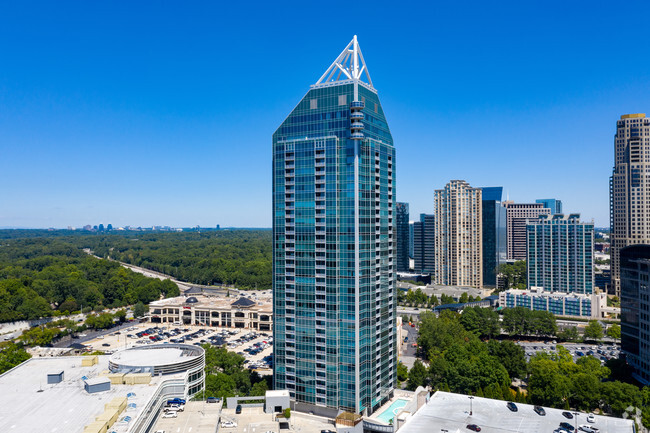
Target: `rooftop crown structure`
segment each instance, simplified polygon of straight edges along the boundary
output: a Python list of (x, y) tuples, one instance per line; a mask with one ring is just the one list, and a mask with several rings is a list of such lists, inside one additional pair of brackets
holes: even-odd
[(297, 406), (307, 408), (315, 406), (358, 413), (372, 413), (392, 394), (396, 380), (396, 354), (395, 233), (395, 152), (391, 135), (383, 111), (355, 36), (337, 58), (273, 134), (273, 228), (274, 360), (275, 389), (288, 389)]

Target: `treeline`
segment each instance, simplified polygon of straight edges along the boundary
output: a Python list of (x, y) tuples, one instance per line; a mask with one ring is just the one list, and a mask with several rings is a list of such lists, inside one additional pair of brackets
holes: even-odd
[(0, 239), (59, 239), (79, 249), (88, 248), (96, 255), (105, 258), (109, 258), (160, 272), (190, 283), (205, 285), (231, 285), (245, 289), (270, 289), (272, 268), (272, 230), (230, 230), (199, 232), (144, 232), (118, 231), (90, 234), (78, 231), (12, 230), (0, 230)]
[[(589, 356), (580, 358), (576, 364), (568, 351), (558, 345), (558, 354), (541, 352), (527, 362), (523, 348), (509, 340), (501, 341), (489, 338), (499, 333), (498, 315), (486, 309), (468, 308), (461, 314), (443, 310), (438, 317), (429, 311), (421, 314), (418, 342), (420, 353), (428, 363), (428, 367), (418, 359), (408, 373), (408, 389), (414, 389), (420, 386), (430, 386), (435, 389), (499, 399), (516, 401), (558, 408), (588, 410), (600, 409), (604, 412), (620, 416), (629, 405), (643, 408), (644, 426), (650, 418), (650, 391), (648, 387), (640, 389), (634, 385), (617, 380), (625, 376), (621, 372), (624, 368), (618, 360), (611, 360), (603, 367), (598, 359)], [(555, 326), (542, 317), (524, 317), (519, 314), (515, 314), (508, 320), (532, 320), (538, 324), (513, 325), (512, 331), (530, 333), (544, 334), (553, 330)], [(524, 390), (513, 390), (510, 385), (515, 377), (528, 383)]]
[(81, 310), (101, 310), (105, 308), (116, 308), (141, 302), (146, 304), (163, 296), (179, 296), (179, 290), (175, 283), (167, 280), (152, 279), (124, 268), (117, 263), (88, 256), (78, 246), (60, 238), (45, 238), (7, 239), (0, 241), (0, 322), (49, 317)]
[(408, 291), (398, 290), (398, 305), (403, 306), (421, 306), (431, 308), (440, 305), (450, 304), (458, 302), (463, 303), (472, 302), (482, 300), (479, 296), (474, 297), (464, 292), (457, 300), (451, 296), (442, 293), (439, 299), (434, 293), (430, 296), (426, 295), (421, 288), (418, 288), (414, 291), (408, 288)]
[(271, 280), (272, 232), (268, 230), (229, 230), (212, 232), (150, 233), (134, 235), (100, 235), (81, 238), (77, 242), (83, 241), (83, 247), (91, 248), (96, 255), (110, 258), (170, 275), (182, 281), (204, 285), (215, 285), (224, 284), (246, 289), (271, 289)]

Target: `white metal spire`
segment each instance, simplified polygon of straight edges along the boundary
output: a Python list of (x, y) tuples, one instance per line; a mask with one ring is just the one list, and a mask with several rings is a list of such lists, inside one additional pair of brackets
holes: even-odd
[[(357, 82), (363, 82), (373, 88), (372, 81), (367, 67), (357, 40), (357, 36), (355, 34), (352, 40), (341, 53), (327, 70), (320, 78), (314, 86), (340, 81), (345, 81), (349, 80)], [(366, 82), (362, 78), (365, 74)]]

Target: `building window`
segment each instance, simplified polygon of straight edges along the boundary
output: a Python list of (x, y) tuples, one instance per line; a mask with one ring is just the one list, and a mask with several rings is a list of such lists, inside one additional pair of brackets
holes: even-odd
[[(343, 105), (347, 105), (347, 95), (343, 94), (345, 95), (339, 95), (338, 98), (338, 104), (339, 106)], [(315, 108), (314, 106), (313, 108)]]
[(318, 108), (317, 99), (310, 99), (310, 109), (316, 109)]

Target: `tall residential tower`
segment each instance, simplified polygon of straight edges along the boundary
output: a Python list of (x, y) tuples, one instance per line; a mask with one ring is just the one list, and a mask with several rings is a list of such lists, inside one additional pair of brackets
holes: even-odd
[(452, 285), (458, 285), (482, 288), (483, 284), (482, 211), (482, 188), (472, 188), (465, 180), (452, 180), (442, 190), (435, 190), (435, 280), (437, 284)]
[(307, 408), (317, 406), (359, 413), (372, 413), (392, 394), (396, 381), (396, 351), (395, 188), (395, 151), (384, 113), (355, 36), (318, 81), (314, 84), (273, 135), (273, 227), (274, 375), (275, 389), (287, 389), (298, 407)]
[(628, 245), (645, 244), (650, 243), (650, 185), (650, 119), (646, 118), (645, 114), (629, 114), (621, 116), (617, 123), (617, 128), (615, 138), (615, 163), (610, 181), (611, 274), (612, 282), (612, 289), (615, 295), (620, 296), (620, 250)]

